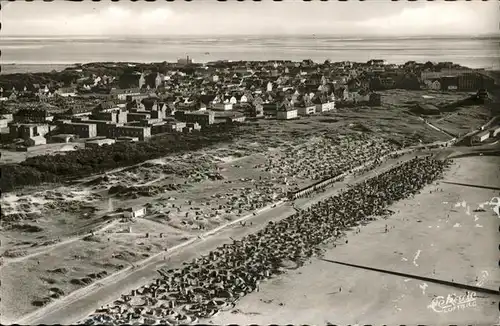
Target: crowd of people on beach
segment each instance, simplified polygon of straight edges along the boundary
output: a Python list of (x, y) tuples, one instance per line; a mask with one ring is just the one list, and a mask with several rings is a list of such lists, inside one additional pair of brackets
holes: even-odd
[(427, 185), (441, 177), (449, 162), (435, 159), (431, 156), (413, 158), (397, 167), (365, 181), (361, 182), (337, 195), (319, 202), (306, 209), (300, 209), (294, 214), (278, 222), (271, 222), (263, 229), (256, 233), (222, 246), (206, 255), (184, 264), (182, 268), (158, 271), (162, 277), (106, 306), (84, 320), (83, 324), (189, 324), (212, 316), (222, 310), (232, 309), (238, 299), (253, 291), (258, 291), (260, 282), (291, 269), (298, 268), (307, 262), (310, 257), (322, 255), (322, 244), (342, 237), (345, 231), (380, 216), (387, 215), (389, 205), (396, 201), (416, 195)]
[(350, 135), (344, 138), (336, 139), (331, 139), (324, 137), (317, 137), (304, 144), (297, 146), (289, 146), (278, 152), (270, 154), (265, 163), (257, 166), (256, 167), (268, 172), (295, 179), (309, 180), (317, 181), (331, 177), (354, 168), (362, 163), (387, 154), (397, 149), (395, 145), (378, 138), (370, 138), (365, 135), (362, 134), (358, 135)]

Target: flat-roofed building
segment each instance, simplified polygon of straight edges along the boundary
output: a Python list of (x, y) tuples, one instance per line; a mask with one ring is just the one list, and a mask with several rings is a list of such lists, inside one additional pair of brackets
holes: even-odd
[(70, 123), (65, 123), (61, 125), (61, 132), (65, 134), (73, 134), (77, 135), (81, 138), (92, 138), (97, 136), (98, 135), (97, 130), (97, 125), (92, 123), (82, 123), (72, 122)]
[(233, 104), (231, 103), (213, 103), (212, 105), (212, 109), (215, 111), (229, 111), (233, 109)]
[(222, 111), (218, 112), (215, 112), (215, 120), (214, 118), (215, 123), (226, 123), (237, 122), (242, 123), (246, 120), (246, 116), (241, 112), (237, 111)]
[(197, 123), (201, 125), (201, 126), (205, 126), (213, 124), (215, 121), (215, 113), (212, 111), (196, 111), (192, 112), (184, 111), (176, 111), (175, 114), (175, 119), (188, 123), (190, 122), (193, 123)]
[(149, 112), (129, 112), (127, 116), (127, 118), (129, 122), (136, 121), (146, 120), (151, 118), (151, 113)]
[(127, 111), (117, 110), (112, 111), (106, 112), (107, 111), (99, 112), (93, 112), (92, 116), (89, 118), (93, 119), (98, 120), (110, 121), (114, 123), (126, 123), (128, 120), (128, 115)]
[(473, 136), (473, 138), (472, 138), (474, 142), (482, 142), (486, 140), (490, 137), (490, 132), (491, 131), (488, 130), (480, 132)]
[(303, 105), (295, 108), (298, 110), (298, 115), (304, 116), (311, 115), (316, 113), (316, 105), (308, 105), (310, 106)]
[(33, 137), (40, 136), (44, 136), (54, 129), (56, 126), (51, 126), (47, 124), (11, 124), (9, 127), (9, 133), (12, 138), (18, 138), (27, 139)]
[(186, 125), (186, 122), (178, 121), (167, 121), (167, 130), (171, 131), (180, 132), (181, 132)]
[(275, 117), (279, 120), (286, 120), (293, 119), (298, 117), (298, 110), (294, 108), (293, 109), (289, 109), (284, 111), (277, 111), (277, 116)]
[(74, 118), (73, 117), (72, 122), (76, 122), (90, 124), (95, 124), (97, 127), (97, 136), (100, 136), (107, 137), (109, 133), (109, 129), (115, 126), (117, 124), (110, 121), (101, 120), (97, 120), (81, 118)]
[(0, 128), (7, 128), (8, 126), (9, 121), (6, 119), (2, 118), (1, 120), (0, 118)]
[(33, 136), (35, 137), (30, 137), (25, 140), (25, 145), (30, 147), (33, 146), (44, 145), (47, 143), (45, 138), (42, 136)]
[(12, 115), (15, 122), (26, 123), (42, 123), (52, 121), (54, 117), (45, 109), (21, 109)]
[(146, 139), (151, 137), (151, 127), (139, 126), (124, 126), (116, 125), (110, 128), (108, 137), (113, 138), (117, 138), (126, 136), (131, 137), (136, 137), (142, 141)]
[(131, 89), (112, 89), (110, 93), (111, 97), (118, 100), (123, 101), (125, 100), (142, 99), (142, 95), (144, 95), (140, 90), (139, 88), (135, 88)]

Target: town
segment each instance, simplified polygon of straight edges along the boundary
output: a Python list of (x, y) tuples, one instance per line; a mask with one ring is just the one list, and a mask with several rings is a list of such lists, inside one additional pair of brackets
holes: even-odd
[(104, 63), (85, 64), (59, 72), (31, 74), (27, 77), (17, 74), (0, 76), (2, 142), (4, 147), (22, 151), (31, 151), (49, 143), (84, 142), (88, 148), (119, 142), (135, 142), (166, 133), (199, 131), (213, 124), (228, 123), (241, 123), (248, 119), (269, 118), (289, 120), (330, 111), (337, 107), (380, 106), (381, 100), (377, 91), (392, 89), (451, 91), (474, 91), (491, 88), (494, 83), (492, 78), (478, 71), (447, 62), (435, 64), (429, 62), (421, 64), (412, 61), (401, 65), (389, 64), (383, 60), (371, 60), (365, 63), (341, 62), (336, 63), (326, 62), (318, 64), (306, 59), (302, 62), (280, 61), (254, 62), (238, 62), (220, 61), (197, 65), (188, 57), (173, 64), (164, 62), (160, 64)]

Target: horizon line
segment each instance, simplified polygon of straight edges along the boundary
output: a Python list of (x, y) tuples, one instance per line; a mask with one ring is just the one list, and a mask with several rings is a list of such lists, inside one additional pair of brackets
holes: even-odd
[(424, 37), (428, 38), (451, 37), (461, 37), (465, 38), (484, 37), (489, 37), (493, 36), (500, 37), (500, 32), (479, 33), (474, 35), (458, 33), (430, 34), (409, 34), (405, 35), (387, 34), (373, 34), (351, 33), (342, 34), (332, 33), (301, 33), (261, 34), (257, 33), (253, 34), (246, 33), (238, 34), (197, 33), (187, 34), (118, 34), (110, 34), (106, 35), (98, 34), (3, 34), (2, 37), (171, 37), (188, 36), (199, 37), (203, 36), (232, 37), (259, 37), (282, 36), (314, 36), (347, 37), (385, 38), (411, 38)]

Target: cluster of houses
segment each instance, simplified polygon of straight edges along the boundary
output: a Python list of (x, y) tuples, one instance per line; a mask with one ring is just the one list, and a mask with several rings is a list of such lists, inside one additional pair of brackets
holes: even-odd
[[(381, 106), (381, 96), (373, 91), (391, 88), (419, 89), (428, 85), (431, 89), (445, 85), (450, 89), (450, 75), (456, 74), (457, 88), (480, 88), (490, 81), (479, 73), (450, 63), (435, 64), (410, 62), (403, 65), (388, 64), (383, 60), (371, 60), (365, 63), (343, 62), (317, 64), (308, 59), (301, 62), (283, 61), (266, 61), (262, 62), (244, 61), (220, 61), (196, 64), (188, 57), (172, 64), (164, 63), (159, 65), (102, 63), (85, 65), (64, 70), (66, 78), (74, 79), (69, 85), (53, 82), (49, 84), (14, 85), (9, 92), (0, 87), (0, 104), (14, 102), (21, 108), (13, 114), (5, 113), (0, 120), (2, 130), (8, 129), (11, 138), (23, 138), (28, 146), (42, 144), (48, 140), (65, 142), (77, 138), (89, 139), (89, 144), (103, 144), (118, 141), (144, 140), (154, 135), (169, 132), (191, 132), (216, 123), (243, 122), (249, 118), (271, 118), (285, 120), (331, 111), (337, 107), (355, 105)], [(59, 108), (62, 112), (46, 109), (47, 104)]]

